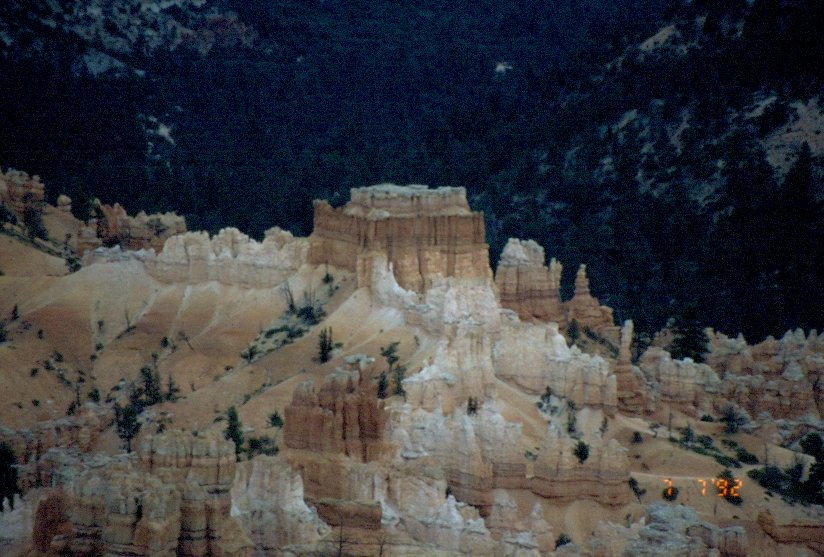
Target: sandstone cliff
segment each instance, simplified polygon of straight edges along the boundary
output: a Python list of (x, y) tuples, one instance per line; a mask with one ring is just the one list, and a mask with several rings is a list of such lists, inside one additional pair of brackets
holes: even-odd
[(97, 233), (105, 245), (118, 244), (124, 249), (135, 250), (152, 248), (159, 252), (162, 248), (165, 242), (169, 237), (186, 232), (185, 218), (172, 213), (156, 214), (148, 215), (142, 211), (132, 218), (123, 207), (116, 203), (112, 206), (99, 203), (97, 207), (99, 217), (97, 223)]
[[(354, 272), (358, 271), (360, 257), (373, 250), (385, 252), (398, 284), (406, 289), (421, 292), (427, 289), (435, 277), (489, 277), (488, 247), (485, 242), (483, 214), (470, 211), (464, 188), (440, 188), (431, 190), (424, 186), (398, 186), (385, 184), (366, 188), (353, 188), (350, 202), (342, 208), (333, 208), (324, 201), (315, 201), (314, 230), (310, 238), (309, 262), (313, 264), (329, 264)], [(370, 286), (360, 282), (358, 286)]]
[(12, 169), (8, 169), (4, 174), (0, 168), (0, 205), (5, 205), (21, 223), (27, 210), (34, 210), (41, 213), (45, 198), (45, 188), (38, 175), (30, 176), (25, 172)]
[(537, 319), (543, 321), (553, 321), (564, 327), (566, 318), (561, 304), (560, 289), (562, 266), (553, 258), (548, 268), (545, 264), (544, 249), (532, 240), (524, 241), (510, 238), (501, 255), (495, 275), (495, 282), (499, 292), (501, 306), (515, 311), (522, 320)]

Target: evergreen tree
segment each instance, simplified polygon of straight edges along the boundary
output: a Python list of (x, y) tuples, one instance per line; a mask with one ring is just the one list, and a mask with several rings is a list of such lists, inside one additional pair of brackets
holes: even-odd
[(243, 439), (242, 426), (235, 406), (231, 406), (227, 411), (227, 425), (224, 431), (224, 437), (228, 440), (234, 441), (236, 458), (239, 460), (242, 449)]
[(698, 363), (703, 363), (708, 349), (709, 339), (699, 322), (696, 316), (696, 311), (694, 306), (690, 306), (684, 313), (683, 317), (676, 320), (673, 330), (674, 334), (674, 338), (670, 346), (670, 352), (673, 359), (678, 359), (689, 358)]
[(178, 386), (174, 381), (171, 372), (170, 372), (168, 376), (167, 387), (165, 395), (165, 400), (173, 402), (179, 399), (179, 394), (180, 390)]
[(156, 369), (148, 366), (141, 367), (141, 374), (144, 403), (147, 406), (153, 405), (162, 402), (163, 398), (161, 391), (161, 385), (159, 373)]
[(132, 404), (122, 407), (116, 403), (114, 407), (115, 412), (117, 435), (126, 443), (127, 453), (132, 451), (131, 443), (140, 431), (141, 425), (138, 420), (139, 410)]
[(14, 495), (21, 493), (18, 484), (18, 473), (16, 467), (17, 461), (13, 450), (8, 443), (2, 442), (0, 445), (0, 511), (2, 511), (5, 499), (8, 499), (10, 508), (14, 509)]
[(578, 441), (573, 453), (579, 461), (579, 463), (582, 463), (588, 459), (589, 455), (589, 447), (586, 443), (582, 441)]
[(319, 354), (318, 359), (321, 363), (325, 363), (329, 361), (333, 346), (332, 329), (331, 327), (321, 330), (319, 337)]

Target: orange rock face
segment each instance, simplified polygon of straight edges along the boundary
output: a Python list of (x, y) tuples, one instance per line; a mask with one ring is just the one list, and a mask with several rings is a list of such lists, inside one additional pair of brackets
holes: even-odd
[(488, 247), (485, 241), (483, 214), (471, 211), (468, 205), (464, 188), (442, 188), (430, 190), (425, 186), (407, 186), (381, 185), (352, 189), (350, 202), (342, 208), (332, 208), (326, 201), (316, 201), (314, 207), (314, 230), (310, 240), (309, 262), (315, 264), (330, 264), (354, 272), (358, 270), (359, 258), (373, 250), (386, 252), (398, 284), (408, 290), (422, 292), (428, 288), (435, 276), (468, 278), (477, 277), (489, 277)]
[(503, 307), (516, 311), (522, 320), (538, 319), (544, 321), (554, 321), (563, 326), (566, 320), (559, 293), (562, 266), (553, 258), (548, 268), (545, 264), (544, 249), (532, 240), (525, 241), (510, 239), (503, 251), (495, 275), (495, 282), (499, 292), (500, 302)]
[(285, 410), (284, 440), (287, 447), (294, 449), (307, 449), (317, 453), (333, 453), (345, 455), (361, 462), (367, 462), (377, 459), (381, 454), (383, 431), (386, 418), (382, 400), (378, 399), (376, 383), (372, 379), (371, 369), (363, 367), (349, 371), (340, 371), (330, 374), (320, 388), (316, 390), (313, 382), (306, 382), (295, 389), (292, 402)]
[(586, 265), (582, 264), (577, 272), (575, 282), (575, 292), (573, 298), (564, 304), (569, 322), (575, 320), (582, 327), (587, 327), (603, 336), (615, 344), (620, 343), (620, 329), (614, 325), (614, 321), (612, 309), (606, 306), (601, 306), (597, 298), (591, 295), (589, 287), (589, 280), (586, 274)]
[(100, 205), (101, 218), (98, 222), (98, 235), (102, 240), (104, 244), (120, 244), (123, 249), (134, 250), (153, 248), (157, 253), (161, 250), (165, 241), (169, 237), (186, 231), (185, 219), (173, 213), (147, 215), (143, 211), (134, 217), (129, 216), (123, 207), (115, 202), (114, 206)]

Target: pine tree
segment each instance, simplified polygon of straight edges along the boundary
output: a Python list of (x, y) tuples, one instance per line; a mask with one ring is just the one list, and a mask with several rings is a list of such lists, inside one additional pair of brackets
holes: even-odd
[(695, 363), (703, 363), (708, 349), (709, 339), (699, 322), (696, 316), (696, 311), (694, 306), (690, 306), (685, 311), (682, 317), (676, 320), (674, 328), (674, 338), (670, 346), (670, 352), (673, 359), (691, 358)]
[(325, 363), (329, 361), (333, 346), (332, 329), (331, 327), (321, 330), (319, 337), (319, 356), (318, 358), (321, 363)]
[(131, 453), (131, 442), (136, 437), (139, 432), (141, 425), (137, 419), (139, 414), (138, 409), (132, 404), (122, 407), (116, 403), (114, 407), (115, 413), (117, 434), (126, 444), (127, 452)]
[(21, 493), (18, 484), (18, 472), (16, 468), (17, 461), (13, 450), (8, 443), (2, 442), (0, 445), (0, 511), (2, 511), (5, 499), (9, 500), (10, 509), (14, 509), (14, 495)]
[(167, 388), (165, 396), (165, 400), (173, 402), (179, 399), (179, 394), (180, 390), (178, 386), (174, 381), (171, 372), (168, 374)]
[(236, 459), (239, 460), (242, 449), (243, 439), (242, 426), (235, 406), (231, 406), (227, 411), (227, 426), (224, 432), (224, 437), (228, 440), (233, 441), (235, 446)]

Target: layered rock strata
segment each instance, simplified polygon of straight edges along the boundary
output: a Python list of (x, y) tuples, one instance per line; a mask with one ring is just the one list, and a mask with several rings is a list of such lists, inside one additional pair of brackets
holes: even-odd
[(719, 397), (735, 403), (754, 415), (766, 412), (776, 419), (810, 417), (818, 420), (824, 413), (824, 340), (813, 330), (807, 336), (800, 330), (787, 332), (779, 341), (771, 337), (756, 345), (748, 345), (743, 337), (731, 338), (719, 333), (712, 334), (710, 338), (710, 350), (706, 360), (723, 378), (719, 391)]
[(383, 450), (383, 435), (386, 418), (383, 401), (377, 397), (377, 383), (374, 379), (371, 366), (372, 359), (352, 360), (353, 369), (335, 371), (327, 376), (320, 388), (316, 389), (313, 381), (304, 382), (294, 390), (292, 402), (285, 409), (284, 441), (287, 447), (294, 449), (309, 450), (315, 453), (328, 453), (341, 454), (361, 462), (368, 462), (379, 458)]
[(618, 404), (616, 376), (611, 372), (609, 365), (603, 358), (584, 353), (574, 346), (570, 349), (556, 324), (542, 325), (527, 324), (516, 321), (505, 321), (499, 340), (494, 345), (493, 358), (496, 377), (512, 383), (531, 394), (542, 394), (548, 386), (555, 393), (575, 403), (577, 407), (587, 406), (604, 409), (610, 415), (614, 414)]
[(654, 503), (647, 507), (645, 515), (641, 521), (630, 526), (626, 527), (610, 523), (600, 523), (587, 544), (588, 553), (596, 557), (621, 557), (629, 555), (648, 557), (655, 557), (663, 555), (686, 555), (698, 557), (709, 557), (721, 555), (732, 557), (743, 557), (748, 555), (749, 543), (746, 530), (739, 526), (721, 528), (713, 524), (701, 521), (693, 509), (683, 505), (669, 505), (665, 503)]
[(813, 507), (810, 511), (803, 513), (796, 512), (792, 513), (781, 513), (773, 512), (769, 509), (762, 510), (759, 514), (757, 520), (759, 526), (772, 538), (776, 541), (783, 544), (803, 544), (820, 554), (824, 552), (824, 514), (820, 507)]
[(431, 190), (424, 186), (400, 186), (385, 184), (371, 187), (351, 189), (351, 201), (341, 208), (334, 208), (324, 201), (314, 201), (314, 230), (310, 238), (309, 262), (313, 264), (330, 264), (358, 274), (359, 286), (368, 287), (369, 274), (361, 272), (359, 260), (373, 251), (385, 252), (399, 286), (420, 293), (430, 286), (434, 277), (488, 278), (490, 274), (483, 214), (470, 211), (464, 188), (440, 188)]
[(626, 413), (638, 415), (647, 410), (649, 405), (648, 394), (648, 389), (640, 369), (632, 364), (631, 349), (634, 326), (632, 320), (626, 320), (621, 330), (621, 339), (618, 357), (614, 367), (614, 372), (616, 379), (618, 404), (619, 410)]
[[(43, 537), (37, 542), (51, 553), (67, 552), (74, 555), (98, 553), (115, 556), (198, 556), (245, 557), (251, 555), (252, 544), (230, 516), (230, 491), (235, 473), (234, 446), (219, 435), (196, 437), (178, 431), (146, 437), (140, 447), (136, 466), (133, 460), (93, 460), (67, 467), (60, 482), (65, 486), (65, 500), (44, 499), (37, 514), (39, 522), (34, 531), (57, 532), (52, 538)], [(65, 509), (61, 517), (54, 508)]]
[(174, 213), (160, 213), (148, 215), (142, 211), (133, 217), (127, 214), (126, 210), (116, 202), (113, 206), (99, 204), (98, 235), (106, 245), (118, 243), (123, 249), (134, 250), (154, 248), (157, 252), (161, 250), (165, 242), (169, 237), (186, 232), (185, 218)]
[(495, 274), (495, 281), (499, 294), (501, 306), (515, 311), (521, 320), (530, 320), (553, 321), (565, 327), (565, 315), (561, 304), (560, 289), (562, 266), (553, 258), (547, 268), (545, 264), (544, 249), (532, 240), (509, 239), (501, 255)]

